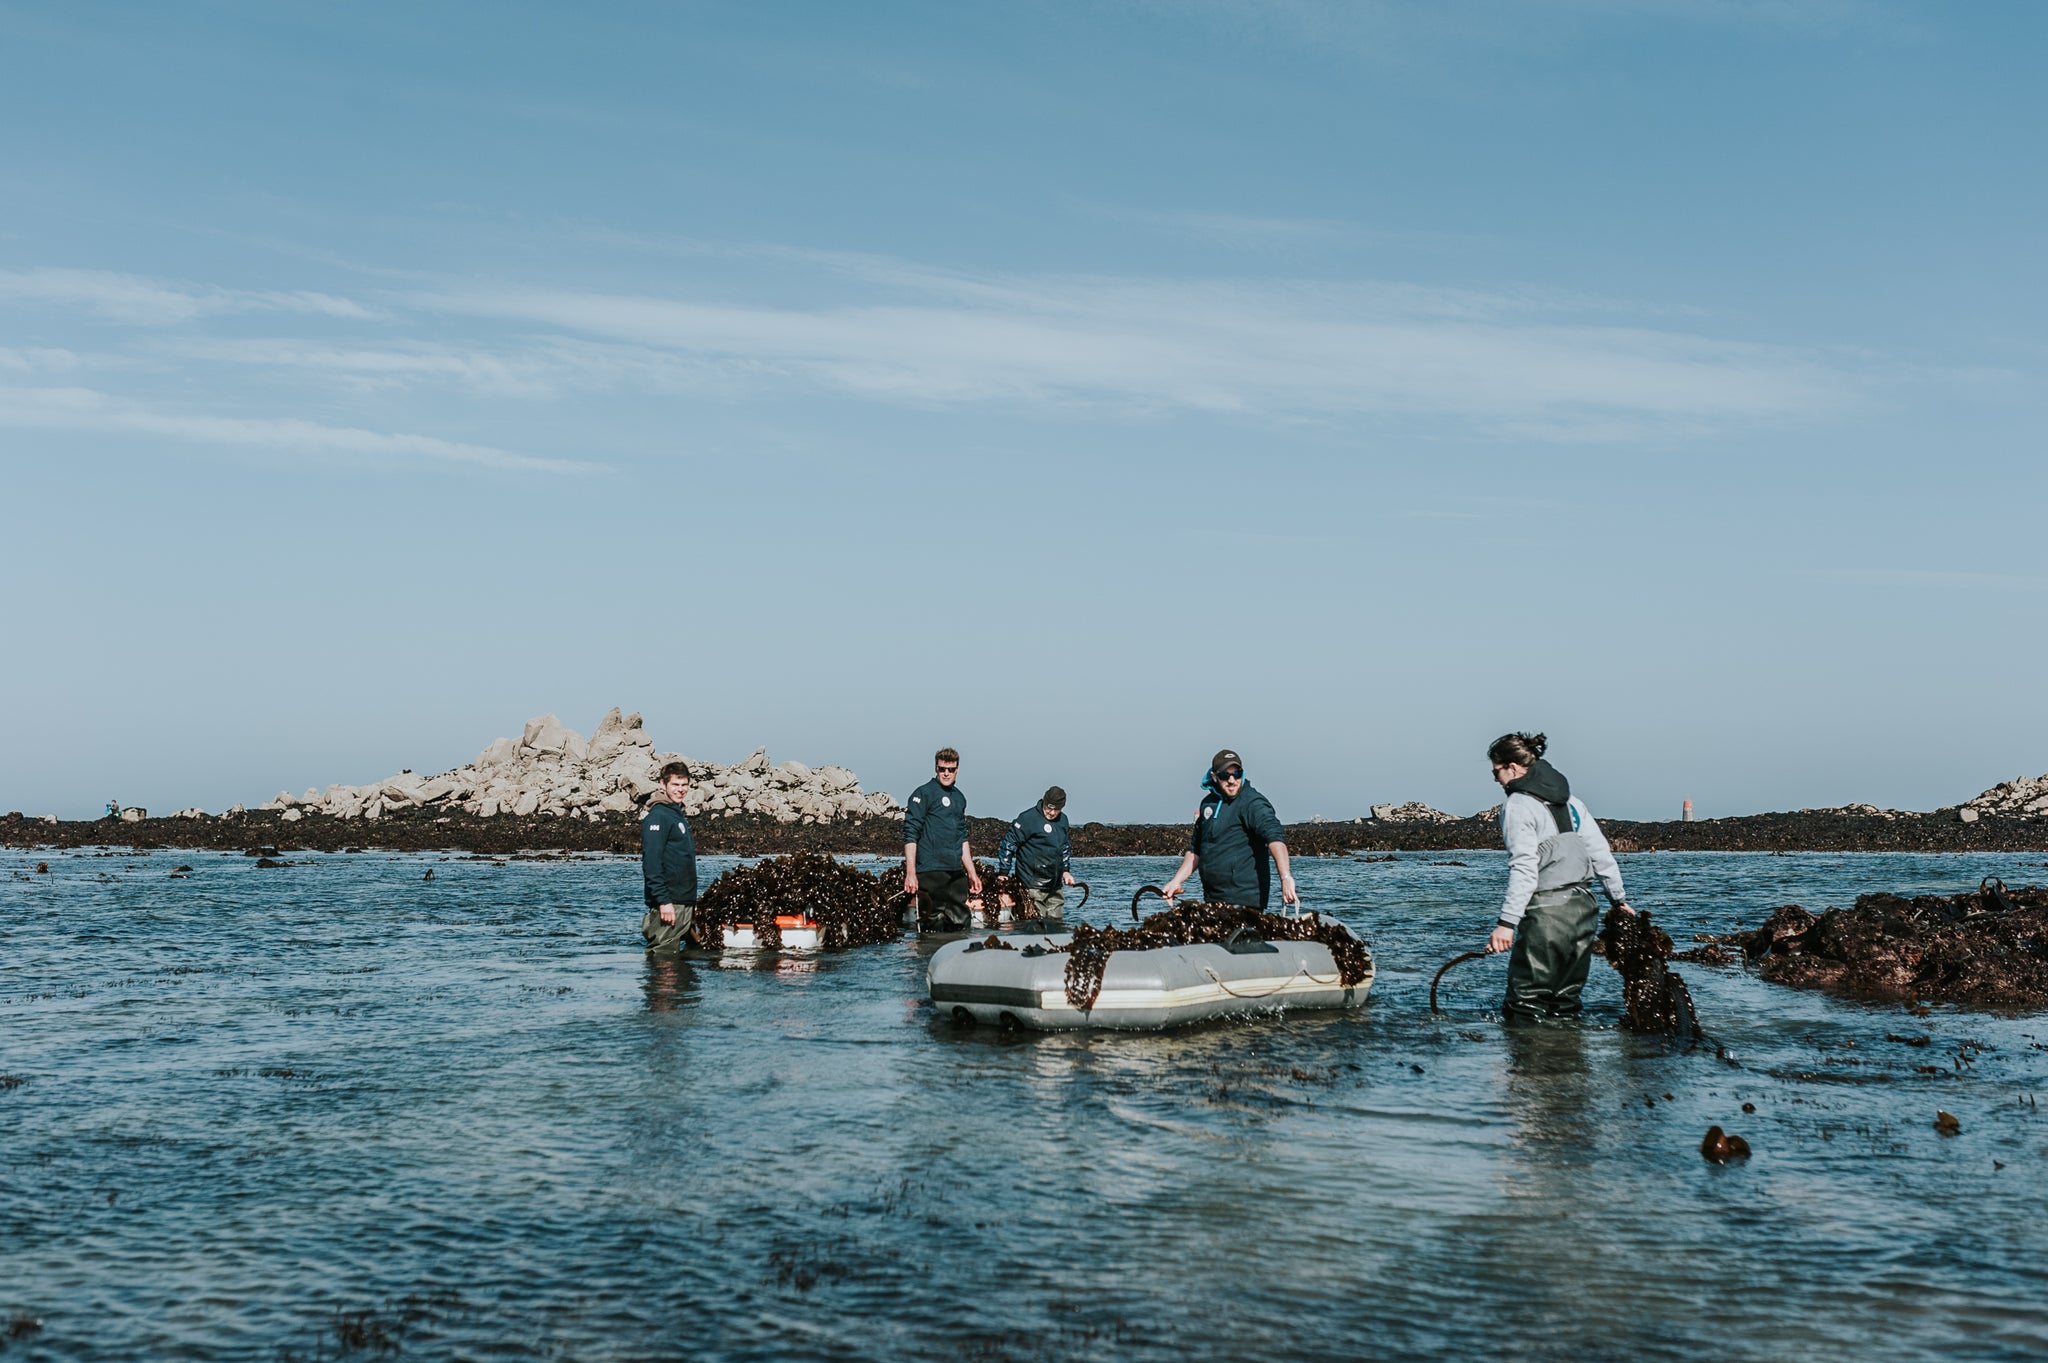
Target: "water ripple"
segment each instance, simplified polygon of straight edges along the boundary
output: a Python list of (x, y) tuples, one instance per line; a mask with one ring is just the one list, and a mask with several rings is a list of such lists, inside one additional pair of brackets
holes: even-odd
[[(1501, 859), (1303, 862), (1304, 891), (1370, 937), (1381, 960), (1372, 1003), (1362, 1014), (1208, 1026), (1162, 1036), (1014, 1036), (957, 1029), (923, 1005), (924, 948), (908, 941), (815, 960), (648, 963), (637, 949), (637, 873), (631, 860), (528, 862), (294, 853), (289, 868), (189, 852), (190, 879), (169, 880), (165, 858), (0, 855), (0, 1072), (22, 1081), (0, 1093), (0, 1351), (44, 1359), (577, 1358), (1299, 1359), (1496, 1355), (1541, 1359), (2024, 1358), (2048, 1353), (2048, 1129), (2038, 1123), (2048, 1021), (1884, 1009), (1769, 988), (1736, 971), (1689, 970), (1704, 1018), (1744, 1062), (1739, 1070), (1612, 1029), (1619, 989), (1597, 965), (1583, 1028), (1507, 1034), (1492, 1020), (1500, 963), (1476, 961), (1445, 981), (1448, 1018), (1427, 1012), (1428, 977), (1489, 927)], [(1991, 872), (2013, 883), (2042, 879), (2038, 857), (1652, 855), (1624, 858), (1634, 892), (1677, 937), (1749, 924), (1779, 902), (1843, 903), (1868, 888), (1953, 893)], [(1089, 865), (1101, 922), (1163, 863), (1121, 858)], [(1758, 1152), (1746, 1166), (1706, 1166), (1695, 1147), (1711, 1121), (1745, 1132)], [(1963, 1116), (1958, 1138), (1931, 1130), (1936, 1105)], [(1884, 1041), (1910, 1028), (1928, 1047)]]

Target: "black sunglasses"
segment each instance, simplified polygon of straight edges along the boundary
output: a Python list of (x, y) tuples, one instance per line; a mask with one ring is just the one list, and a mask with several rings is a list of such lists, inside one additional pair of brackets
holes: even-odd
[(1235, 767), (1219, 774), (1219, 779), (1230, 780), (1241, 780), (1243, 777), (1243, 770)]

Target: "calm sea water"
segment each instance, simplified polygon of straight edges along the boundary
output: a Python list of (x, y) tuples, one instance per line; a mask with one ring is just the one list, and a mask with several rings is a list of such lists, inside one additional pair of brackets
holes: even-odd
[[(9, 1359), (565, 1358), (1313, 1359), (1407, 1357), (1704, 1359), (2039, 1358), (2048, 1353), (2048, 1130), (2033, 1100), (2048, 1084), (2048, 1021), (1854, 1005), (1687, 966), (1704, 1022), (1740, 1057), (1741, 1069), (1614, 1030), (1618, 979), (1596, 962), (1586, 1025), (1510, 1035), (1489, 1015), (1504, 975), (1498, 959), (1464, 965), (1447, 978), (1448, 1019), (1427, 1012), (1429, 974), (1488, 928), (1504, 869), (1498, 853), (1302, 864), (1304, 895), (1368, 936), (1381, 968), (1362, 1014), (1226, 1024), (1166, 1035), (1013, 1036), (955, 1029), (924, 1003), (924, 955), (912, 940), (822, 958), (650, 965), (639, 950), (637, 866), (616, 858), (550, 863), (307, 853), (272, 871), (236, 855), (0, 853), (0, 1072), (26, 1082), (0, 1089), (0, 1354)], [(1840, 904), (1867, 889), (1955, 892), (1994, 872), (2013, 884), (2048, 879), (2041, 857), (1652, 855), (1623, 858), (1634, 896), (1677, 936), (1749, 925), (1777, 903)], [(1121, 858), (1085, 864), (1099, 922), (1170, 862)], [(1712, 1167), (1696, 1151), (1710, 1122), (1746, 1135), (1757, 1153), (1745, 1166)], [(1960, 1116), (1959, 1137), (1934, 1132), (1937, 1107)]]

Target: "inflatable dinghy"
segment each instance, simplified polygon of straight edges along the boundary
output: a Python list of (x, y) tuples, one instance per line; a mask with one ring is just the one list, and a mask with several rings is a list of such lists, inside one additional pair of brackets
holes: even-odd
[(1066, 984), (1070, 933), (1016, 935), (946, 943), (933, 954), (928, 971), (929, 995), (940, 1012), (958, 1021), (1047, 1030), (1091, 1028), (1157, 1030), (1218, 1017), (1287, 1011), (1356, 1008), (1364, 1004), (1373, 979), (1372, 971), (1346, 987), (1330, 947), (1319, 941), (1245, 939), (1109, 953), (1093, 1006), (1083, 1009), (1070, 1002)]

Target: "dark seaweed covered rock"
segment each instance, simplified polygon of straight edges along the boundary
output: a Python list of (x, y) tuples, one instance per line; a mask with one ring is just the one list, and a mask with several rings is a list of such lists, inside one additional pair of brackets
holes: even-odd
[(2018, 1011), (2048, 1008), (2048, 887), (2007, 888), (1989, 879), (1976, 891), (1961, 895), (1904, 897), (1887, 893), (1865, 894), (1849, 909), (1831, 908), (1817, 916), (1796, 905), (1782, 906), (1754, 931), (1734, 934), (1719, 940), (1740, 947), (1761, 978), (1777, 983), (1873, 998), (1930, 1000), (1983, 1010)]

